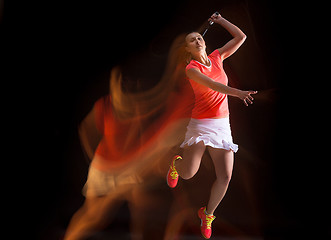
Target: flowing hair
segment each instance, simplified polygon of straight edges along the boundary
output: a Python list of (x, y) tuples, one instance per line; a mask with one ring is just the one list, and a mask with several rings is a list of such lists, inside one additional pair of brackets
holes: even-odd
[(122, 84), (123, 77), (121, 69), (119, 66), (112, 69), (110, 79), (110, 93), (112, 100), (112, 106), (117, 116), (121, 119), (126, 119), (148, 117), (159, 112), (164, 108), (168, 101), (167, 100), (172, 92), (180, 93), (181, 91), (187, 84), (185, 73), (185, 68), (191, 59), (191, 55), (185, 50), (186, 44), (186, 39), (185, 41), (186, 34), (181, 34), (175, 38), (171, 45), (169, 52), (166, 66), (163, 75), (155, 86), (147, 90), (133, 93), (124, 90)]

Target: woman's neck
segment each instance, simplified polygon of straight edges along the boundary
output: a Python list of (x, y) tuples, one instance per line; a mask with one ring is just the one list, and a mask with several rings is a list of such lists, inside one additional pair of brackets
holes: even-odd
[(193, 56), (193, 59), (207, 66), (211, 65), (210, 64), (210, 61), (209, 60), (206, 52), (204, 52), (195, 56)]

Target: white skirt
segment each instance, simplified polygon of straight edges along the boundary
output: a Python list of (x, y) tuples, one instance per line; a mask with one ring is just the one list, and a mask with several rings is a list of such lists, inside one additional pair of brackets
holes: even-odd
[(227, 118), (213, 119), (196, 119), (192, 118), (188, 124), (184, 142), (179, 146), (182, 148), (198, 143), (202, 140), (206, 147), (207, 146), (228, 150), (232, 150), (234, 152), (238, 152), (238, 145), (233, 143), (233, 139), (232, 138), (230, 124), (228, 116)]
[(137, 175), (132, 173), (132, 171), (124, 171), (119, 173), (115, 173), (103, 171), (97, 169), (92, 166), (90, 166), (88, 174), (87, 180), (83, 188), (82, 193), (85, 197), (95, 197), (104, 196), (114, 192), (124, 186), (135, 185), (142, 182), (141, 178)]

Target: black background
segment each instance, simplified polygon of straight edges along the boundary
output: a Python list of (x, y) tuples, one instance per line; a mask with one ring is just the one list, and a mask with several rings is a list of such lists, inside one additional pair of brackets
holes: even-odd
[[(254, 28), (254, 36), (248, 35), (247, 44), (254, 38), (259, 48), (263, 71), (269, 80), (257, 82), (244, 82), (241, 86), (245, 88), (253, 88), (260, 91), (272, 89), (272, 102), (259, 103), (246, 110), (236, 101), (230, 102), (230, 108), (242, 107), (232, 112), (234, 137), (257, 156), (251, 166), (257, 175), (253, 182), (258, 189), (256, 197), (260, 204), (262, 235), (267, 239), (297, 239), (304, 236), (325, 236), (330, 233), (329, 225), (324, 216), (328, 213), (325, 184), (327, 176), (322, 170), (327, 162), (320, 154), (322, 148), (316, 135), (324, 132), (315, 130), (319, 124), (320, 111), (300, 99), (302, 95), (309, 94), (311, 99), (315, 98), (304, 85), (314, 82), (308, 69), (316, 66), (302, 59), (311, 55), (310, 41), (314, 31), (302, 22), (307, 18), (305, 11), (311, 6), (289, 6), (283, 1), (252, 1), (228, 0), (224, 1), (131, 1), (27, 1), (23, 3), (5, 2), (1, 25), (5, 63), (3, 71), (6, 75), (5, 107), (6, 117), (11, 124), (7, 151), (11, 151), (11, 170), (22, 169), (26, 176), (15, 184), (15, 190), (20, 196), (15, 208), (22, 210), (12, 214), (17, 219), (31, 222), (33, 226), (27, 235), (36, 230), (40, 239), (55, 239), (63, 232), (71, 216), (83, 201), (79, 191), (85, 182), (88, 165), (81, 149), (77, 133), (78, 124), (89, 111), (98, 98), (108, 93), (108, 80), (110, 68), (118, 64), (126, 64), (134, 74), (147, 74), (149, 79), (157, 79), (163, 67), (171, 40), (180, 33), (195, 30), (216, 10), (233, 9), (245, 6), (250, 16), (250, 30)], [(150, 59), (154, 60), (152, 64), (154, 71), (145, 72), (140, 70), (151, 63)], [(303, 36), (305, 41), (303, 48), (296, 39)], [(248, 123), (241, 128), (239, 124), (243, 116)], [(239, 136), (242, 131), (253, 138)]]

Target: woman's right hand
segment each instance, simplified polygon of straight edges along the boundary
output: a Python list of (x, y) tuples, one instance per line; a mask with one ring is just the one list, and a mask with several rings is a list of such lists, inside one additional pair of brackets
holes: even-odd
[(223, 18), (219, 12), (216, 12), (207, 20), (210, 21), (220, 24), (220, 22)]

